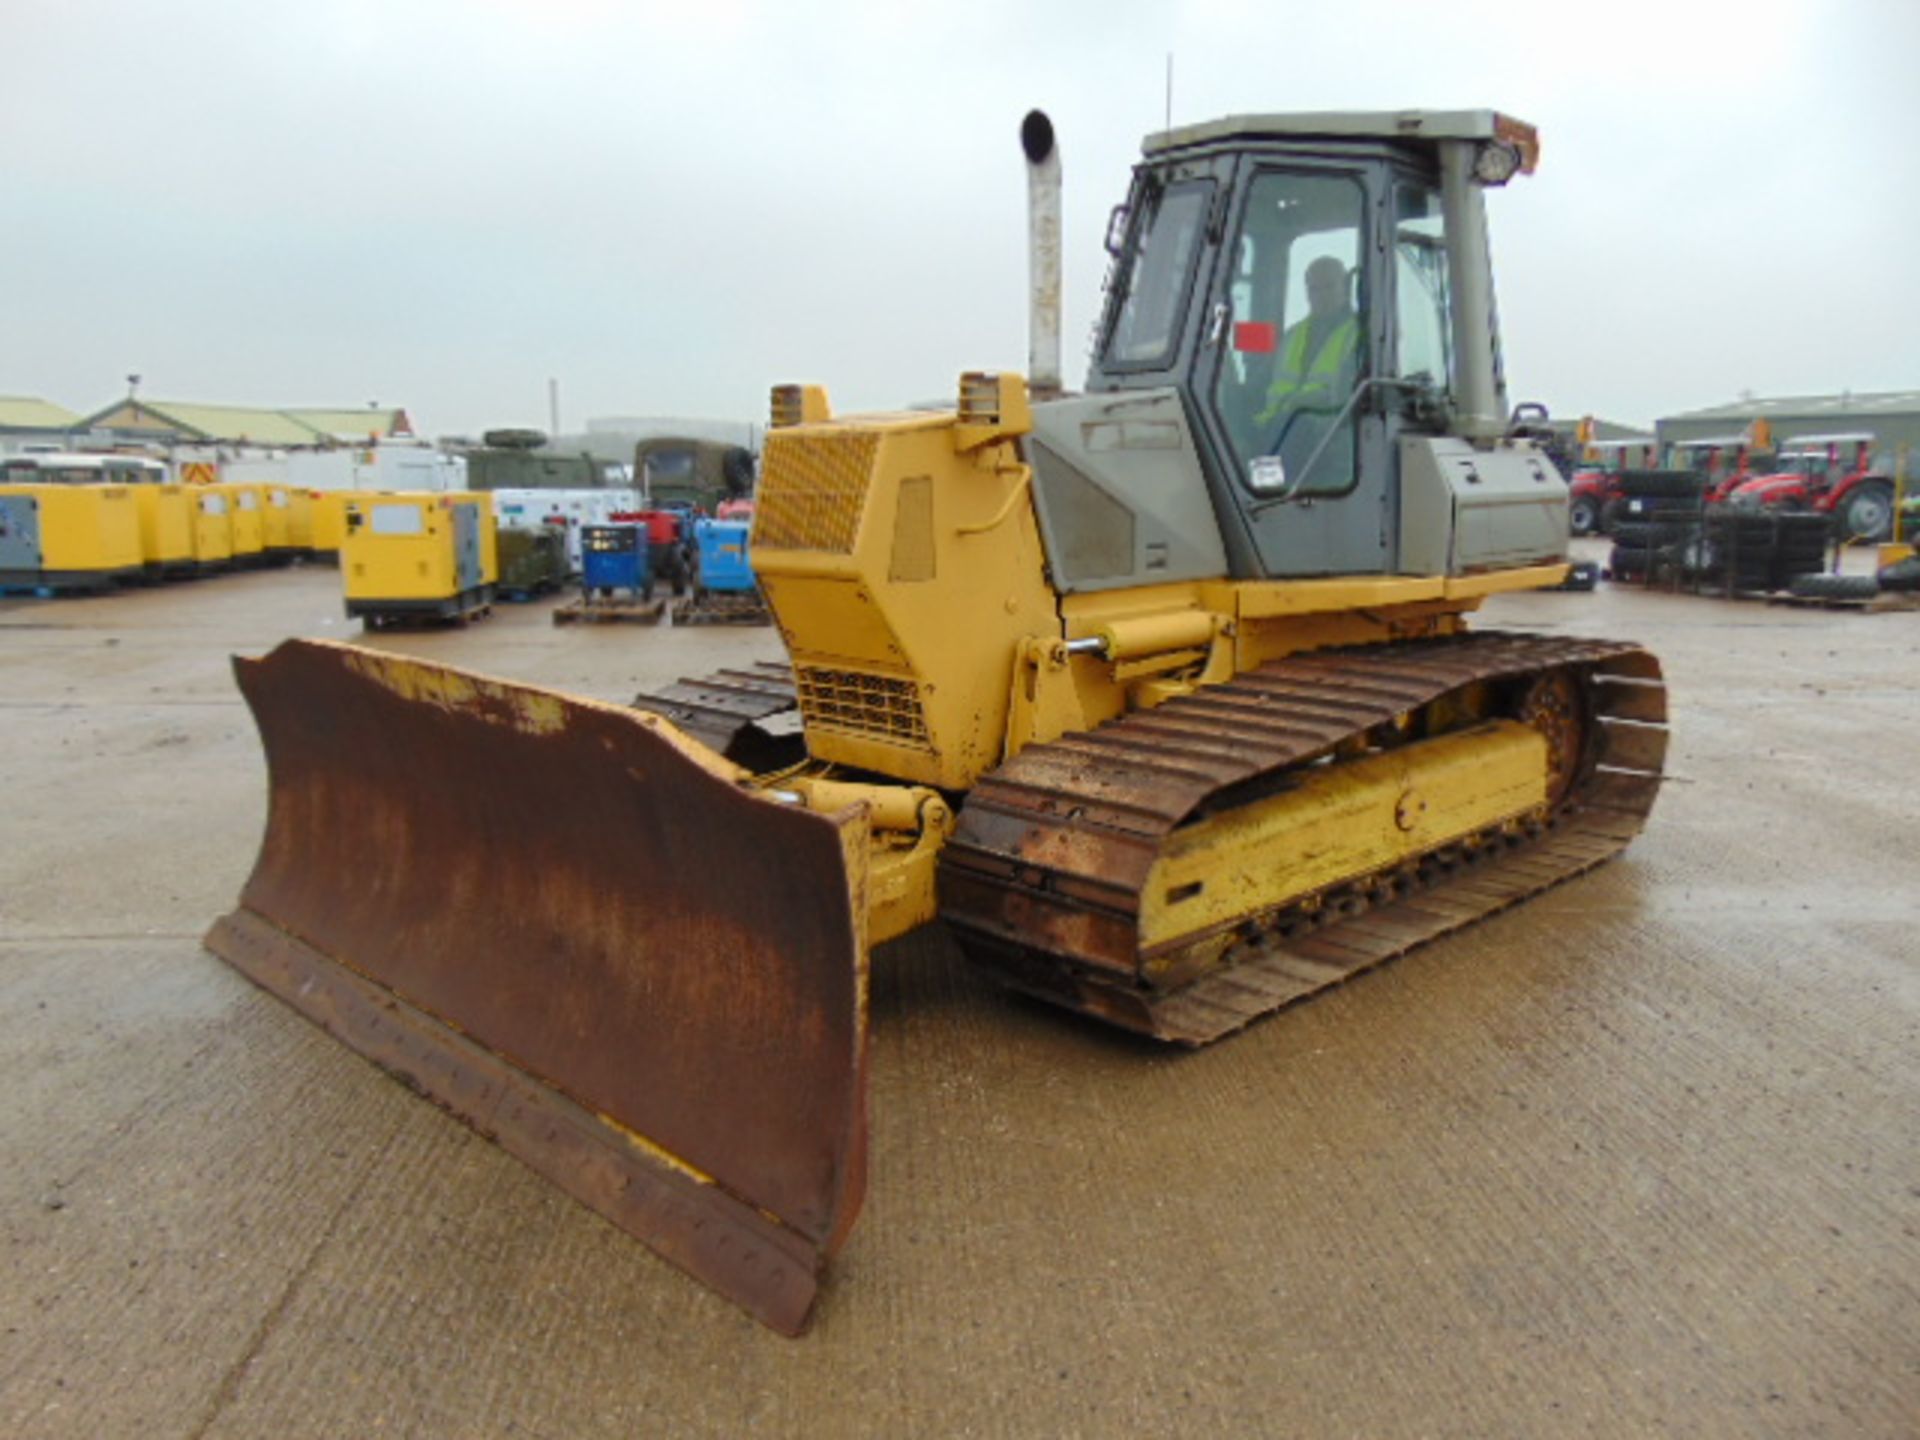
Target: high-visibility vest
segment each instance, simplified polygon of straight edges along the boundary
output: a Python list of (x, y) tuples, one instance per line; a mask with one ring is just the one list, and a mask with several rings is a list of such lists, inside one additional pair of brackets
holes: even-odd
[(1307, 354), (1312, 320), (1301, 321), (1289, 330), (1284, 340), (1278, 372), (1269, 390), (1269, 403), (1256, 419), (1261, 423), (1272, 422), (1284, 408), (1331, 408), (1335, 387), (1358, 342), (1357, 316), (1350, 314), (1324, 337), (1313, 356)]

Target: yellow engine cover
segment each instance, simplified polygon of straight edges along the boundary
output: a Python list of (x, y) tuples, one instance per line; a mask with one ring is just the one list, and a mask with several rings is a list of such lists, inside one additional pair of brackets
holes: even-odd
[(768, 436), (750, 544), (754, 569), (791, 654), (809, 751), (814, 757), (946, 789), (962, 789), (1002, 758), (1010, 677), (1023, 638), (1061, 627), (1027, 491), (1030, 475), (1009, 439), (977, 443), (948, 412), (869, 416), (777, 427)]

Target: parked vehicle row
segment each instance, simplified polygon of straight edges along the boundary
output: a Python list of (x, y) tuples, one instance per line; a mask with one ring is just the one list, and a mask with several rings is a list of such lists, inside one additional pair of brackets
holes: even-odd
[(1892, 534), (1896, 492), (1892, 478), (1875, 464), (1875, 437), (1865, 432), (1800, 437), (1762, 452), (1744, 436), (1715, 437), (1659, 447), (1650, 439), (1589, 443), (1584, 448), (1588, 462), (1570, 476), (1569, 522), (1573, 535), (1614, 534), (1627, 515), (1627, 477), (1657, 473), (1690, 474), (1703, 504), (1770, 513), (1808, 513), (1826, 517), (1834, 538), (1846, 543), (1886, 541)]

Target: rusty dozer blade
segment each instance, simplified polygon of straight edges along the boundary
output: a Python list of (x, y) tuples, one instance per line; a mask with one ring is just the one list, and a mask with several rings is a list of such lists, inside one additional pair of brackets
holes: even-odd
[(270, 811), (262, 851), (236, 910), (212, 927), (206, 946), (349, 1045), (453, 1112), (624, 1230), (785, 1334), (804, 1329), (825, 1266), (854, 1221), (863, 1195), (866, 1139), (866, 812), (826, 815), (780, 804), (739, 787), (740, 771), (655, 716), (340, 644), (289, 640), (262, 660), (235, 659), (237, 677), (261, 732), (270, 774)]

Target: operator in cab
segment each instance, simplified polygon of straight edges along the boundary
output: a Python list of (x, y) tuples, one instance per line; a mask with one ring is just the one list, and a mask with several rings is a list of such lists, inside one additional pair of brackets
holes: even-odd
[[(1266, 452), (1281, 456), (1290, 475), (1309, 463), (1349, 397), (1356, 379), (1360, 334), (1359, 320), (1350, 301), (1350, 271), (1338, 258), (1324, 254), (1310, 263), (1303, 276), (1309, 314), (1285, 331), (1266, 404), (1255, 420), (1270, 437)], [(1331, 462), (1337, 473), (1351, 464), (1350, 454), (1324, 455), (1315, 466), (1316, 473)]]

